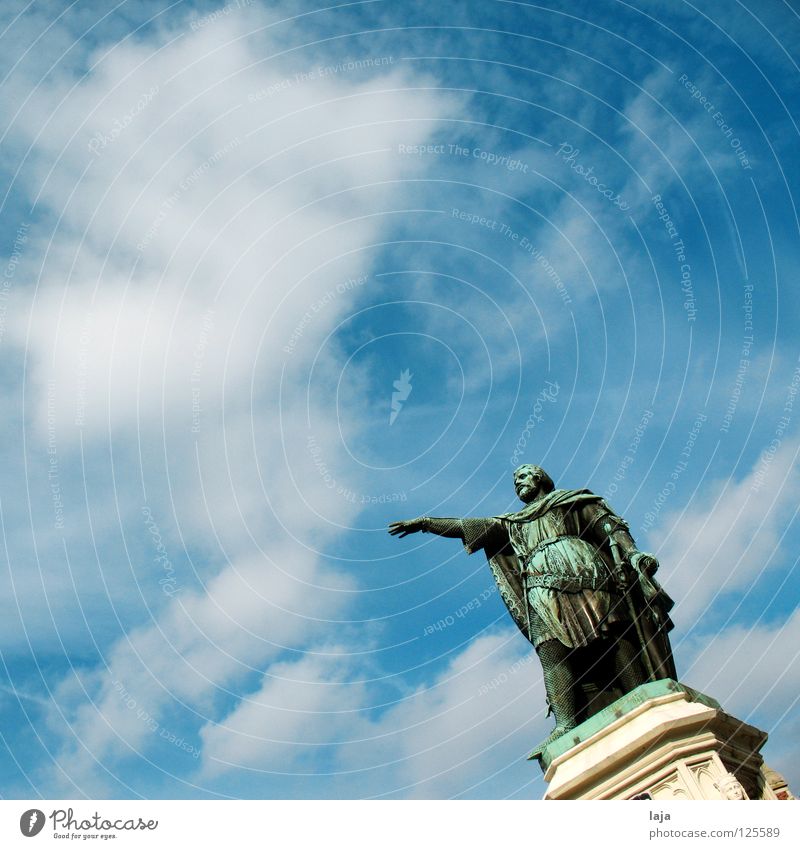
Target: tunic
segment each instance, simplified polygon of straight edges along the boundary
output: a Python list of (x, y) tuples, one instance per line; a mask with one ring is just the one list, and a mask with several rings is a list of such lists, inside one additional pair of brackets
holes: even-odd
[(462, 519), (465, 549), (470, 553), (484, 549), (494, 577), (503, 598), (518, 626), (535, 646), (554, 638), (569, 648), (578, 648), (606, 635), (613, 624), (631, 620), (617, 588), (603, 525), (610, 520), (614, 530), (626, 527), (601, 498), (587, 491), (557, 490), (538, 499), (517, 513), (483, 519)]

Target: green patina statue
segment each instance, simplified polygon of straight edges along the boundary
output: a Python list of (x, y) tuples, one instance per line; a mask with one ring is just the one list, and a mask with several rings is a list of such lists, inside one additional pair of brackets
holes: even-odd
[(548, 703), (557, 721), (554, 731), (531, 753), (534, 758), (550, 743), (627, 692), (648, 681), (677, 677), (667, 633), (673, 626), (668, 614), (674, 603), (653, 578), (659, 564), (653, 556), (638, 550), (625, 522), (600, 497), (587, 490), (556, 490), (550, 476), (538, 466), (523, 465), (514, 472), (515, 491), (525, 506), (520, 511), (487, 518), (421, 518), (391, 523), (389, 533), (402, 536), (421, 531), (462, 540), (468, 554), (483, 549), (502, 597), (517, 626), (536, 649), (541, 662)]

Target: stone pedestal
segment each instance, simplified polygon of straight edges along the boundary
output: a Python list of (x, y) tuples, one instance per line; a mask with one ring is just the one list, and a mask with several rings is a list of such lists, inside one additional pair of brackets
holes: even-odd
[(673, 680), (665, 679), (643, 685), (618, 700), (548, 746), (540, 759), (549, 786), (544, 799), (618, 799), (651, 798), (661, 800), (695, 799), (778, 799), (767, 781), (760, 750), (768, 738), (766, 733), (725, 713), (716, 701)]

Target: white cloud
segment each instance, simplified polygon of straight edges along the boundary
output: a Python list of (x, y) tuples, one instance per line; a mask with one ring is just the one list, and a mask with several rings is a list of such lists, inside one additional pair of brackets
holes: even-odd
[[(326, 450), (327, 464), (346, 480), (339, 426), (352, 436), (361, 423), (331, 415), (333, 387), (341, 367), (338, 348), (320, 344), (365, 289), (337, 290), (338, 283), (368, 274), (386, 214), (402, 204), (402, 179), (419, 169), (393, 152), (397, 137), (410, 144), (425, 140), (450, 104), (410, 71), (389, 68), (308, 78), (274, 94), (263, 94), (296, 72), (287, 59), (264, 59), (286, 47), (269, 35), (247, 36), (253, 18), (230, 16), (174, 40), (125, 42), (95, 56), (103, 59), (76, 88), (67, 74), (37, 88), (24, 76), (9, 88), (31, 97), (16, 123), (16, 143), (33, 145), (24, 175), (32, 192), (57, 223), (50, 235), (32, 237), (27, 260), (40, 266), (39, 284), (9, 317), (8, 339), (26, 352), (32, 431), (44, 456), (50, 415), (64, 473), (85, 474), (94, 499), (105, 493), (89, 528), (84, 519), (70, 533), (88, 532), (120, 517), (129, 532), (149, 540), (139, 513), (145, 496), (167, 538), (207, 554), (197, 573), (177, 594), (139, 612), (140, 624), (114, 643), (101, 646), (104, 664), (74, 671), (57, 685), (49, 724), (59, 740), (58, 765), (47, 776), (49, 791), (103, 795), (108, 786), (95, 760), (108, 764), (133, 750), (147, 753), (172, 713), (181, 703), (202, 720), (215, 714), (219, 694), (245, 689), (288, 648), (306, 649), (353, 598), (351, 580), (320, 563), (315, 550), (348, 524), (359, 508), (323, 486), (307, 447), (307, 421)], [(152, 568), (103, 560), (103, 535), (96, 539), (103, 571), (130, 570), (137, 580), (152, 580)], [(317, 355), (320, 388), (309, 382), (308, 367)], [(90, 603), (83, 610), (91, 629), (94, 612)], [(80, 578), (91, 565), (75, 563)]]
[[(205, 405), (218, 404), (222, 393), (248, 396), (247, 382), (258, 364), (260, 379), (275, 378), (285, 358), (281, 350), (308, 309), (338, 283), (364, 273), (370, 261), (362, 250), (377, 238), (384, 212), (392, 209), (399, 196), (391, 182), (414, 167), (391, 151), (396, 139), (426, 136), (443, 99), (409, 91), (409, 73), (390, 68), (370, 82), (324, 77), (294, 84), (291, 89), (266, 98), (261, 94), (292, 74), (284, 65), (259, 61), (271, 42), (227, 41), (242, 34), (231, 17), (154, 53), (139, 44), (116, 47), (80, 86), (68, 92), (67, 83), (36, 89), (18, 131), (34, 141), (33, 163), (25, 172), (41, 202), (63, 214), (52, 245), (40, 242), (43, 260), (38, 291), (27, 312), (18, 311), (9, 335), (27, 349), (35, 380), (56, 382), (62, 439), (74, 437), (76, 395), (81, 397), (83, 430), (103, 430), (109, 423), (144, 426), (191, 405), (190, 381), (206, 314), (213, 322), (201, 368)], [(293, 360), (313, 358), (315, 343), (351, 301), (345, 296), (327, 303), (324, 315), (310, 324)], [(110, 139), (93, 153), (88, 147), (100, 137)], [(124, 128), (112, 138), (113, 128), (122, 121)]]
[(740, 480), (717, 481), (701, 487), (682, 511), (666, 515), (663, 526), (651, 534), (656, 554), (668, 570), (667, 589), (676, 601), (675, 617), (678, 634), (703, 617), (712, 607), (717, 596), (746, 588), (756, 582), (763, 572), (780, 562), (781, 541), (795, 513), (800, 489), (800, 478), (796, 464), (799, 441), (786, 438), (772, 455), (768, 444), (747, 475)]
[(211, 781), (227, 769), (247, 767), (267, 773), (312, 769), (321, 745), (341, 743), (354, 725), (354, 717), (365, 705), (366, 687), (357, 680), (353, 660), (346, 657), (344, 650), (334, 647), (321, 654), (310, 654), (298, 661), (272, 664), (259, 691), (245, 699), (222, 722), (205, 725), (200, 734), (203, 741), (204, 778)]
[(538, 765), (524, 761), (529, 750), (551, 730), (551, 720), (545, 720), (545, 703), (539, 663), (534, 651), (517, 633), (505, 628), (497, 634), (477, 638), (461, 651), (435, 680), (388, 711), (370, 731), (382, 740), (379, 748), (350, 746), (344, 760), (348, 767), (385, 773), (388, 765), (392, 781), (385, 784), (400, 796), (418, 798), (446, 798), (458, 795), (485, 797), (518, 792), (525, 783), (541, 777)]
[(163, 725), (165, 717), (179, 703), (205, 717), (213, 712), (216, 699), (239, 688), (253, 673), (260, 673), (288, 646), (302, 645), (327, 628), (327, 619), (342, 609), (353, 583), (339, 575), (320, 569), (314, 557), (286, 544), (273, 547), (268, 558), (232, 563), (209, 582), (204, 592), (179, 593), (152, 623), (133, 630), (104, 653), (107, 666), (70, 676), (55, 690), (55, 703), (65, 714), (78, 740), (62, 750), (61, 759), (66, 771), (79, 785), (95, 773), (94, 758), (103, 761), (117, 754), (123, 741), (134, 750), (146, 751), (157, 739), (150, 724), (142, 718), (140, 710)]
[(552, 722), (545, 719), (544, 694), (537, 656), (517, 633), (505, 628), (496, 634), (478, 637), (452, 657), (449, 663), (427, 683), (390, 699), (377, 684), (360, 683), (371, 662), (333, 652), (273, 667), (258, 694), (240, 705), (222, 722), (203, 729), (205, 774), (214, 776), (240, 766), (263, 773), (304, 771), (310, 754), (322, 745), (332, 747), (332, 781), (338, 797), (372, 796), (379, 787), (382, 795), (424, 798), (445, 798), (460, 795), (483, 797), (515, 793), (540, 776), (538, 765), (524, 761), (528, 750), (549, 732)]
[(685, 679), (697, 688), (714, 696), (727, 711), (749, 722), (778, 723), (797, 705), (800, 683), (800, 611), (795, 611), (784, 622), (731, 627), (718, 634), (704, 636), (693, 640), (694, 658), (685, 671)]

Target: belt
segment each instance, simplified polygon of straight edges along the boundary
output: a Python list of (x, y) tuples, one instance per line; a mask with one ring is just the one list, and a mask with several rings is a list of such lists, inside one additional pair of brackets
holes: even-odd
[(568, 577), (549, 574), (535, 574), (525, 569), (526, 589), (543, 588), (566, 592), (576, 592), (582, 590), (602, 590), (611, 591), (612, 587), (607, 576)]

